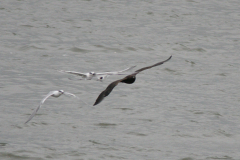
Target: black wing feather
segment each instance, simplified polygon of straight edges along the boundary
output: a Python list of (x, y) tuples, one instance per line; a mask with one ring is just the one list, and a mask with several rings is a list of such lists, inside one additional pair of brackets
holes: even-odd
[(108, 87), (103, 91), (101, 93), (96, 100), (94, 104), (94, 106), (100, 103), (104, 98), (110, 94), (114, 87), (118, 85), (118, 83), (123, 79), (115, 81), (108, 85)]
[(149, 69), (156, 66), (160, 65), (170, 60), (172, 56), (170, 56), (167, 60), (160, 62), (157, 63), (153, 65), (145, 67), (135, 71), (136, 72), (138, 73), (144, 70)]

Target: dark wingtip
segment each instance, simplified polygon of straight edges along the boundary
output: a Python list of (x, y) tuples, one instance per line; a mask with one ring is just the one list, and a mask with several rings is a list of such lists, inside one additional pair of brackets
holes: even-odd
[(95, 102), (93, 105), (94, 106), (98, 104), (99, 103), (100, 103), (97, 98)]
[(168, 59), (163, 62), (165, 62), (169, 61), (172, 57), (172, 54)]
[(94, 106), (100, 103), (101, 101), (100, 102), (98, 97), (93, 105)]
[(93, 106), (97, 105), (98, 104), (104, 99), (105, 95), (105, 89), (98, 97), (95, 102)]
[(102, 100), (97, 99), (93, 105), (94, 106), (100, 103)]

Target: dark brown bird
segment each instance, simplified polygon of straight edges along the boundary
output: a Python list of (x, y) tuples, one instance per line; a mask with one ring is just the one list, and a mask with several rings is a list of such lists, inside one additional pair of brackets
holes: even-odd
[(156, 66), (160, 65), (170, 60), (172, 56), (170, 56), (167, 60), (160, 62), (156, 63), (156, 64), (146, 67), (140, 69), (135, 71), (135, 72), (121, 79), (115, 81), (108, 85), (108, 87), (103, 91), (101, 93), (96, 100), (94, 104), (94, 106), (100, 103), (104, 98), (110, 94), (114, 87), (118, 85), (119, 82), (130, 84), (134, 83), (136, 78), (136, 75), (141, 72), (147, 69), (149, 69)]

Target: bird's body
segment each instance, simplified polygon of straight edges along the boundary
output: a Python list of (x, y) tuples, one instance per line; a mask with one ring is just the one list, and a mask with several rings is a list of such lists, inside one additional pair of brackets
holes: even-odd
[(25, 123), (25, 124), (29, 122), (35, 115), (37, 112), (41, 107), (46, 100), (47, 99), (51, 96), (56, 98), (59, 97), (63, 94), (70, 96), (77, 97), (73, 94), (68, 92), (64, 92), (63, 90), (58, 90), (60, 91), (50, 91), (41, 101), (39, 105), (33, 112), (29, 118)]
[(60, 91), (53, 91), (49, 92), (49, 93), (42, 101), (43, 104), (45, 100), (50, 96), (51, 96), (56, 98), (60, 96), (65, 92), (62, 90), (58, 90)]
[(131, 66), (133, 67), (130, 67), (120, 71), (104, 72), (98, 73), (92, 72), (84, 73), (73, 71), (68, 71), (60, 70), (59, 72), (69, 73), (72, 74), (80, 76), (84, 79), (89, 80), (90, 80), (95, 77), (97, 78), (97, 80), (101, 81), (105, 79), (107, 77), (111, 75), (127, 75), (122, 73), (123, 72), (128, 71), (135, 67), (136, 66)]
[(95, 105), (99, 104), (104, 98), (110, 94), (114, 87), (118, 85), (118, 83), (125, 83), (130, 84), (134, 83), (136, 79), (136, 75), (141, 72), (147, 69), (149, 69), (156, 66), (160, 65), (170, 60), (172, 56), (170, 56), (167, 60), (160, 62), (157, 63), (153, 65), (141, 68), (141, 69), (135, 71), (134, 73), (130, 74), (123, 78), (115, 81), (109, 84), (107, 88), (103, 91), (101, 93), (96, 100), (94, 104)]

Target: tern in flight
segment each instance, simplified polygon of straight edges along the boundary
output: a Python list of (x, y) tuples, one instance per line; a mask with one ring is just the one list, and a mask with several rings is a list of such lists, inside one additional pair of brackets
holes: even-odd
[(133, 66), (128, 68), (127, 68), (123, 70), (119, 71), (106, 72), (98, 73), (92, 72), (84, 73), (73, 71), (68, 71), (60, 70), (59, 72), (69, 73), (72, 74), (80, 76), (82, 76), (83, 79), (91, 80), (94, 76), (95, 78), (96, 76), (97, 80), (101, 81), (105, 79), (107, 77), (111, 75), (127, 75), (122, 73), (123, 72), (128, 71), (134, 68), (135, 67), (137, 66)]
[(110, 94), (114, 87), (118, 85), (118, 83), (122, 82), (123, 83), (131, 84), (135, 82), (136, 76), (139, 73), (147, 69), (149, 69), (156, 66), (160, 65), (170, 60), (172, 56), (170, 56), (167, 60), (160, 62), (157, 63), (153, 65), (145, 67), (135, 71), (135, 72), (121, 79), (115, 81), (109, 84), (105, 90), (101, 92), (101, 93), (96, 100), (94, 104), (94, 106), (100, 103), (104, 98)]
[(64, 90), (60, 90), (58, 91), (51, 91), (45, 96), (46, 97), (42, 99), (39, 105), (33, 112), (29, 118), (25, 123), (25, 124), (29, 122), (35, 115), (41, 107), (48, 97), (49, 98), (51, 96), (56, 98), (62, 96), (60, 95), (64, 94), (68, 96), (72, 96), (77, 98), (74, 94), (66, 92), (62, 91)]

